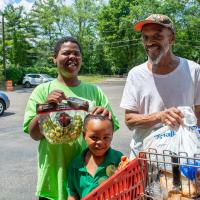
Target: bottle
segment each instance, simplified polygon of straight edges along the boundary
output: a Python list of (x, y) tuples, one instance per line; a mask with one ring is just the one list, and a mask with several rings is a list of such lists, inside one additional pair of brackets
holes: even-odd
[(179, 167), (179, 158), (175, 156), (172, 156), (171, 159), (172, 163), (175, 163), (171, 165), (173, 166), (172, 167), (173, 183), (173, 190), (178, 192), (179, 190), (180, 192), (181, 186), (181, 175)]
[(162, 173), (161, 172), (156, 166), (152, 165), (153, 169), (154, 167), (152, 174), (152, 184), (151, 182), (152, 195), (153, 199), (158, 200), (163, 200), (167, 199), (168, 195), (167, 188), (161, 188), (160, 180), (160, 176), (162, 176)]
[(152, 192), (153, 196), (152, 194), (153, 199), (158, 200), (163, 200), (163, 197), (160, 185), (160, 182), (158, 181), (154, 181), (152, 184)]

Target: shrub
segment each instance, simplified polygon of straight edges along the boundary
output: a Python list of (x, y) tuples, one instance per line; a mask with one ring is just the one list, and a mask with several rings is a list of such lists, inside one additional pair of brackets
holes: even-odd
[(0, 67), (0, 85), (2, 85), (3, 84), (4, 76), (3, 66), (1, 64)]
[(28, 68), (23, 68), (24, 73), (22, 74), (24, 75), (30, 73), (40, 73), (47, 74), (55, 78), (57, 77), (57, 68), (43, 67), (26, 67)]
[(12, 67), (7, 68), (6, 71), (6, 80), (12, 80), (13, 82), (13, 84), (20, 84), (22, 80), (23, 74), (23, 70), (22, 72), (21, 68), (19, 68), (11, 66)]
[(57, 77), (57, 68), (43, 67), (29, 67), (25, 68), (10, 66), (10, 67), (6, 69), (6, 79), (8, 80), (12, 80), (13, 82), (13, 84), (22, 84), (22, 81), (25, 74), (32, 73), (40, 73), (47, 74), (55, 78)]

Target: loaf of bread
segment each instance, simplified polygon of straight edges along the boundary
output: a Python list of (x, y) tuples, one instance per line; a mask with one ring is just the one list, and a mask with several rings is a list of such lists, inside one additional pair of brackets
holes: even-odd
[(184, 197), (181, 195), (183, 194), (171, 194), (169, 198), (166, 199), (169, 200), (191, 200), (194, 198)]

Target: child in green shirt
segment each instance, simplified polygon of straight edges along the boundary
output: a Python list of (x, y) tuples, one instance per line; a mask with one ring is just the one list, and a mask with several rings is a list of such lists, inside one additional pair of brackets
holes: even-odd
[(122, 153), (113, 149), (110, 147), (113, 136), (114, 127), (112, 121), (107, 116), (97, 115), (87, 115), (84, 121), (84, 133), (83, 131), (84, 138), (87, 144), (88, 148), (83, 151), (78, 157), (76, 157), (72, 163), (69, 173), (67, 187), (68, 196), (68, 200), (78, 200), (84, 197), (105, 180), (112, 174), (113, 169), (117, 169), (119, 163), (121, 159)]

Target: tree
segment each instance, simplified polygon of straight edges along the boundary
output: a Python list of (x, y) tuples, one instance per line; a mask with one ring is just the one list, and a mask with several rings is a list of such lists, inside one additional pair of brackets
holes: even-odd
[(96, 63), (93, 61), (94, 57), (94, 52), (93, 52), (97, 35), (96, 30), (97, 13), (99, 9), (101, 1), (98, 5), (95, 0), (75, 0), (72, 6), (63, 8), (63, 13), (67, 12), (69, 16), (65, 17), (65, 21), (64, 22), (66, 29), (70, 35), (78, 39), (79, 43), (80, 42), (83, 49), (83, 64), (81, 70), (84, 73), (89, 73), (94, 72), (95, 66), (92, 65)]
[(130, 68), (143, 62), (147, 59), (140, 37), (140, 34), (133, 30), (133, 23), (145, 18), (153, 13), (160, 13), (168, 15), (175, 22), (176, 30), (176, 42), (173, 50), (175, 54), (182, 57), (186, 57), (200, 63), (200, 46), (199, 37), (200, 27), (198, 26), (200, 22), (200, 4), (199, 0), (182, 0), (178, 1), (170, 0), (110, 0), (107, 4), (103, 4), (103, 0), (74, 0), (72, 5), (68, 6), (65, 0), (36, 0), (30, 12), (26, 13), (23, 7), (14, 8), (13, 5), (9, 5), (5, 8), (6, 46), (7, 63), (11, 65), (22, 67), (31, 66), (46, 66), (53, 67), (52, 56), (52, 50), (57, 39), (63, 36), (69, 35), (78, 39), (83, 49), (83, 64), (81, 69), (81, 73), (92, 73), (111, 74), (126, 73)]
[(131, 9), (134, 7), (133, 1), (127, 0), (122, 1), (120, 0), (110, 0), (108, 5), (105, 5), (101, 10), (98, 16), (98, 29), (100, 33), (101, 40), (104, 47), (104, 51), (106, 58), (107, 67), (111, 69), (113, 73), (117, 73), (123, 69), (125, 73), (134, 63), (135, 65), (138, 60), (134, 58), (137, 56), (137, 47), (141, 47), (141, 43), (138, 38), (138, 35), (134, 31), (132, 27), (132, 20), (133, 18)]
[(37, 57), (37, 61), (35, 65), (39, 65), (37, 66), (44, 65), (51, 66), (52, 64), (52, 49), (56, 40), (57, 39), (59, 34), (60, 34), (58, 24), (59, 26), (60, 11), (61, 5), (60, 7), (61, 0), (57, 1), (53, 0), (36, 0), (34, 3), (32, 8), (29, 14), (29, 20), (33, 26), (34, 27), (33, 32), (35, 36), (35, 40), (34, 43), (35, 47), (35, 51), (31, 53), (33, 54)]
[(144, 19), (152, 13), (158, 13), (165, 14), (172, 18), (177, 28), (177, 41), (174, 47), (174, 51), (177, 55), (191, 59), (192, 59), (199, 63), (199, 28), (200, 10), (199, 1), (195, 0), (191, 1), (187, 0), (176, 1), (172, 0), (139, 0), (135, 1), (127, 0), (119, 1), (121, 0), (110, 0), (108, 4), (102, 7), (98, 16), (98, 27), (101, 44), (102, 44), (107, 68), (111, 68), (114, 74), (122, 68), (129, 69), (138, 64), (146, 60), (146, 55), (140, 39), (140, 34), (133, 30), (133, 24), (139, 20)]
[(6, 21), (5, 26), (6, 46), (6, 50), (7, 60), (9, 60), (9, 63), (14, 65), (17, 66), (26, 66), (30, 64), (31, 64), (27, 56), (27, 52), (31, 47), (31, 46), (27, 40), (27, 33), (25, 29), (26, 25), (27, 25), (25, 20), (23, 16), (25, 13), (23, 9), (23, 7), (14, 8), (13, 5), (8, 5), (5, 9), (4, 14)]

